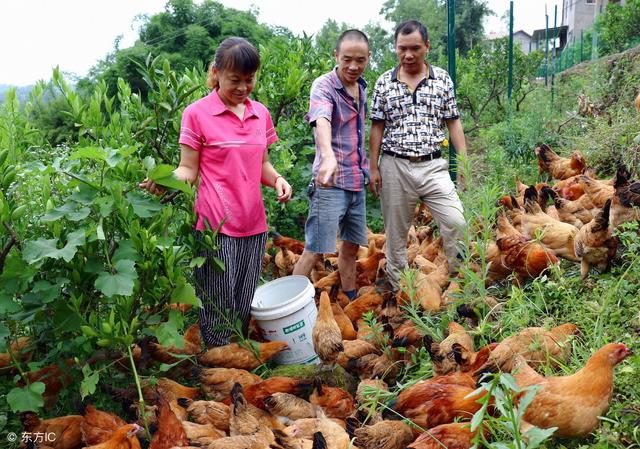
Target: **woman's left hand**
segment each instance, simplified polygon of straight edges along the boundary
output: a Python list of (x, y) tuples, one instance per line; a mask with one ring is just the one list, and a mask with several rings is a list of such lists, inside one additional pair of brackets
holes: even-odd
[(292, 189), (291, 185), (287, 182), (285, 178), (280, 176), (276, 179), (274, 187), (277, 194), (277, 198), (279, 202), (285, 202), (290, 200), (292, 193)]

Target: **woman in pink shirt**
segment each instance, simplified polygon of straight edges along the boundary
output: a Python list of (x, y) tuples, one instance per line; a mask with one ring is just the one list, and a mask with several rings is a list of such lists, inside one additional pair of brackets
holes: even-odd
[[(206, 253), (206, 263), (195, 270), (196, 283), (203, 306), (200, 312), (200, 326), (204, 341), (210, 347), (228, 344), (231, 333), (229, 324), (240, 320), (246, 330), (250, 317), (250, 307), (259, 276), (267, 237), (267, 223), (260, 185), (264, 184), (276, 190), (279, 201), (289, 201), (292, 191), (291, 186), (274, 168), (268, 160), (267, 147), (278, 139), (268, 109), (260, 103), (248, 98), (255, 85), (255, 76), (260, 64), (259, 54), (253, 45), (243, 38), (233, 37), (221, 42), (211, 63), (207, 85), (213, 90), (210, 94), (188, 106), (183, 113), (180, 136), (181, 157), (179, 167), (174, 171), (175, 177), (193, 184), (199, 179), (195, 207), (197, 216), (196, 231), (206, 230), (205, 219), (213, 229), (220, 226), (217, 242), (219, 250), (216, 254)], [(165, 189), (145, 179), (139, 186), (157, 194), (163, 193)], [(224, 262), (225, 268), (223, 272), (216, 271), (212, 260), (215, 255)]]

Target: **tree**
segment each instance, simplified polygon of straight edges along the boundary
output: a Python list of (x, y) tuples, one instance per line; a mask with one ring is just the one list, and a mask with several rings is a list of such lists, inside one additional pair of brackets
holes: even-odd
[[(406, 20), (418, 20), (426, 26), (430, 36), (432, 60), (437, 60), (446, 55), (447, 45), (447, 12), (445, 0), (387, 0), (382, 7), (380, 13), (395, 26)], [(456, 47), (462, 56), (466, 55), (477, 43), (481, 42), (484, 32), (482, 23), (485, 16), (491, 13), (485, 0), (465, 0), (456, 2)]]

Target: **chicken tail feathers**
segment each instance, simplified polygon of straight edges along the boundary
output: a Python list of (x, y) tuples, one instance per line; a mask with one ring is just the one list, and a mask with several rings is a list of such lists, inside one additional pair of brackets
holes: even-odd
[(313, 436), (313, 442), (312, 449), (326, 449), (327, 447), (327, 443), (322, 433), (320, 432), (315, 432)]

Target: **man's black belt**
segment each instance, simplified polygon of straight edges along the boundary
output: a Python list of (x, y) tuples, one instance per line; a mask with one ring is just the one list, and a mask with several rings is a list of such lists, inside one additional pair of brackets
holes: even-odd
[(416, 156), (411, 156), (390, 151), (384, 150), (383, 153), (397, 158), (409, 160), (411, 162), (421, 162), (428, 161), (439, 158), (443, 155), (440, 150), (424, 155)]

